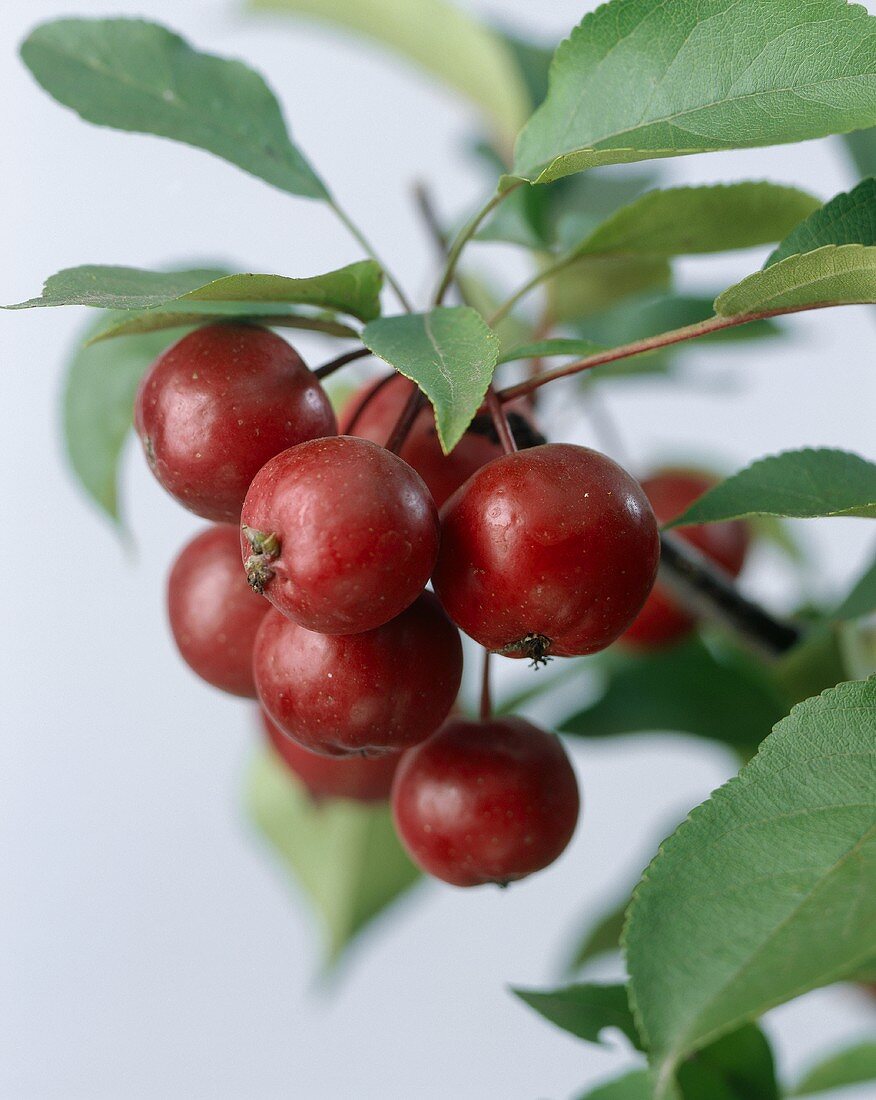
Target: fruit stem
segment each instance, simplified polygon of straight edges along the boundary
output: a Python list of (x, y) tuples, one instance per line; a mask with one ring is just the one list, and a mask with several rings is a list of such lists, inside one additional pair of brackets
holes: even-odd
[(490, 664), (491, 654), (489, 650), (484, 649), (483, 656), (481, 693), (479, 711), (479, 717), (481, 721), (489, 721), (492, 717), (493, 713), (491, 693), (490, 674)]
[(661, 580), (691, 612), (719, 622), (747, 640), (752, 646), (768, 656), (779, 656), (795, 646), (801, 640), (801, 630), (794, 624), (778, 619), (757, 604), (742, 596), (729, 577), (692, 546), (673, 533), (661, 533)]
[(333, 359), (317, 368), (313, 371), (314, 375), (320, 380), (330, 376), (343, 366), (349, 363), (368, 356), (372, 354), (370, 349), (364, 347), (351, 351), (347, 352)]
[(511, 454), (518, 450), (517, 444), (510, 426), (508, 417), (492, 383), (488, 388), (486, 395), (486, 403), (497, 435), (505, 454)]
[(491, 212), (525, 181), (521, 181), (512, 185), (505, 191), (496, 191), (491, 197), (469, 220), (460, 230), (449, 247), (443, 274), (433, 299), (434, 306), (440, 306), (454, 278), (458, 262), (463, 250)]
[(352, 415), (349, 419), (344, 434), (349, 435), (353, 434), (353, 430), (364, 412), (372, 401), (396, 376), (398, 372), (392, 371), (378, 382), (361, 398)]
[(386, 443), (386, 449), (395, 454), (399, 453), (423, 404), (425, 397), (421, 390), (415, 385)]
[(573, 253), (567, 253), (555, 258), (552, 262), (548, 263), (539, 270), (513, 294), (497, 307), (487, 322), (490, 327), (494, 327), (503, 320), (511, 312), (515, 305), (541, 284), (572, 265), (580, 257)]
[(375, 261), (382, 270), (388, 284), (392, 288), (404, 310), (409, 313), (413, 312), (413, 306), (402, 288), (391, 272), (380, 258), (372, 244), (347, 213), (334, 199), (330, 199), (328, 204), (340, 221), (364, 250), (369, 257)]
[(267, 584), (274, 576), (274, 571), (271, 565), (280, 554), (280, 542), (276, 535), (251, 528), (244, 524), (242, 530), (253, 551), (247, 558), (244, 565), (248, 583), (256, 593), (263, 595)]

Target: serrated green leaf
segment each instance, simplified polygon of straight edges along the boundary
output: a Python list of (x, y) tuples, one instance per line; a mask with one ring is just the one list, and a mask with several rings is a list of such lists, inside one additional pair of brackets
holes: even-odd
[(774, 1060), (770, 1046), (762, 1031), (755, 1024), (746, 1024), (696, 1052), (679, 1067), (677, 1078), (682, 1100), (779, 1100), (780, 1093), (776, 1079)]
[(631, 257), (617, 256), (595, 257), (584, 256), (572, 263), (550, 279), (547, 285), (547, 307), (549, 315), (554, 324), (573, 323), (600, 313), (628, 297), (647, 291), (667, 290), (671, 282), (672, 273), (669, 263), (662, 257)]
[(841, 246), (829, 245), (801, 255), (793, 255), (749, 276), (719, 295), (714, 304), (718, 316), (727, 317), (785, 313), (820, 307), (876, 303), (876, 248), (853, 244)]
[(604, 350), (603, 346), (595, 344), (587, 340), (557, 337), (516, 346), (501, 354), (498, 361), (500, 365), (512, 361), (535, 358), (544, 358), (556, 356), (583, 357)]
[(801, 518), (836, 516), (876, 517), (876, 465), (852, 453), (827, 448), (790, 451), (761, 459), (720, 483), (697, 500), (679, 517), (665, 526), (672, 528), (761, 514)]
[(876, 556), (851, 589), (846, 597), (833, 613), (832, 618), (840, 620), (849, 620), (870, 614), (876, 607)]
[(254, 762), (248, 782), (247, 801), (250, 816), (294, 879), (311, 900), (323, 923), (329, 963), (334, 963), (359, 932), (420, 878), (396, 838), (388, 806), (368, 805), (345, 800), (313, 801), (302, 785), (296, 782), (282, 762), (271, 752), (265, 750)]
[(746, 756), (756, 748), (785, 710), (781, 696), (773, 689), (757, 665), (738, 654), (716, 656), (696, 637), (678, 646), (621, 660), (607, 670), (602, 693), (591, 704), (559, 722), (557, 728), (562, 732), (590, 738), (660, 731), (687, 733), (723, 742)]
[(862, 1084), (876, 1079), (876, 1042), (866, 1041), (830, 1056), (811, 1068), (798, 1083), (791, 1093), (792, 1096), (809, 1096), (853, 1085)]
[[(41, 296), (9, 307), (13, 309), (74, 304), (125, 310), (159, 309), (163, 312), (209, 311), (230, 312), (225, 307), (230, 303), (237, 305), (236, 315), (278, 312), (277, 306), (296, 305), (335, 311), (366, 321), (379, 317), (383, 272), (373, 260), (365, 260), (316, 276), (301, 278), (264, 274), (229, 274), (212, 270), (165, 273), (125, 267), (90, 265), (63, 270), (47, 279)], [(142, 326), (119, 331), (149, 331)], [(136, 325), (146, 324), (137, 318)]]
[(59, 102), (75, 110), (85, 121), (122, 130), (161, 136), (207, 150), (288, 193), (322, 201), (330, 198), (324, 185), (290, 138), (278, 102), (261, 76), (240, 62), (196, 51), (182, 38), (161, 25), (140, 19), (60, 19), (38, 26), (21, 45), (21, 57), (41, 86)]
[[(165, 332), (124, 338), (113, 345), (78, 347), (67, 368), (63, 401), (63, 423), (65, 446), (72, 470), (85, 491), (111, 519), (118, 521), (118, 467), (123, 444), (131, 427), (134, 399), (140, 379), (151, 363), (176, 337)], [(86, 327), (82, 336), (86, 338), (107, 323), (102, 315)]]
[(363, 342), (372, 352), (418, 385), (434, 405), (438, 435), (445, 453), (449, 453), (463, 435), (481, 404), (491, 380), (499, 356), (499, 340), (476, 311), (469, 307), (440, 307), (423, 314), (412, 314), (383, 318), (368, 324), (362, 334)]
[(847, 245), (856, 244), (870, 246), (876, 245), (876, 179), (866, 179), (850, 192), (838, 194), (827, 203), (819, 207), (789, 233), (768, 259), (764, 267), (769, 267), (793, 255), (811, 252), (828, 245)]
[(862, 128), (876, 124), (876, 75), (873, 59), (876, 30), (865, 9), (839, 0), (684, 0), (612, 0), (585, 17), (556, 53), (551, 69), (549, 95), (521, 133), (515, 153), (514, 176), (541, 183), (597, 165), (798, 141)]
[(642, 1049), (629, 1006), (626, 987), (620, 984), (608, 985), (581, 983), (546, 991), (512, 989), (516, 996), (555, 1025), (586, 1041), (600, 1044), (602, 1032), (607, 1028), (618, 1028), (637, 1049)]
[(618, 253), (667, 257), (728, 251), (747, 248), (780, 240), (802, 220), (820, 207), (819, 199), (798, 189), (765, 182), (739, 182), (741, 183), (671, 188), (651, 191), (618, 210), (572, 250), (581, 255)]
[(510, 144), (532, 108), (524, 79), (513, 53), (503, 36), (459, 9), (456, 5), (438, 0), (373, 0), (248, 0), (248, 6), (255, 10), (305, 16), (355, 32), (359, 38), (366, 36), (439, 79), (483, 111), (506, 145)]
[(852, 976), (874, 962), (876, 916), (876, 680), (845, 683), (799, 705), (777, 725), (749, 765), (696, 810), (662, 847), (643, 877), (631, 903), (624, 939), (634, 1012), (656, 1074), (655, 1100), (667, 1096), (677, 1066), (685, 1056), (770, 1008), (811, 989)]
[(634, 1070), (620, 1077), (597, 1086), (581, 1096), (578, 1100), (652, 1100), (649, 1074), (647, 1070)]

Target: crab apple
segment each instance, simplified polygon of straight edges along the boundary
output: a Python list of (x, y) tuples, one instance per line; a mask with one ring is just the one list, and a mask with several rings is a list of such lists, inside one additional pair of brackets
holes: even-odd
[(394, 775), (401, 758), (400, 754), (388, 754), (377, 757), (358, 755), (343, 757), (331, 757), (309, 751), (288, 736), (262, 710), (261, 715), (265, 733), (271, 745), (287, 767), (305, 786), (314, 799), (343, 798), (360, 802), (379, 802), (388, 800)]
[[(695, 619), (675, 601), (658, 581), (638, 616), (623, 635), (622, 641), (631, 648), (650, 649), (669, 645), (687, 636), (695, 626)], [(667, 523), (681, 514), (692, 503), (716, 484), (717, 479), (701, 472), (679, 469), (666, 469), (641, 482), (659, 523)], [(695, 547), (732, 577), (738, 576), (743, 566), (750, 539), (748, 525), (738, 520), (678, 529), (677, 535)]]
[(491, 651), (538, 662), (549, 657), (590, 654), (607, 646), (625, 630), (642, 606), (652, 586), (659, 559), (659, 538), (654, 514), (640, 485), (610, 458), (587, 448), (568, 444), (549, 444), (504, 456), (477, 471), (448, 501), (442, 511), (442, 544), (432, 583), (443, 605), (460, 628)]
[(288, 735), (312, 751), (334, 756), (355, 753), (374, 755), (400, 751), (425, 739), (445, 720), (456, 699), (462, 675), (462, 649), (459, 634), (431, 593), (426, 592), (395, 619), (373, 630), (351, 635), (329, 635), (312, 632), (271, 609), (261, 624), (254, 647), (253, 666), (259, 698), (272, 720)]
[(580, 803), (577, 780), (560, 739), (515, 716), (479, 722), (452, 717), (427, 741), (404, 754), (393, 785), (392, 806), (397, 833), (414, 862), (426, 872), (456, 886), (472, 886), (490, 882), (504, 885), (542, 869), (557, 859), (572, 838), (578, 819)]
[(188, 334), (161, 355), (141, 381), (135, 404), (135, 425), (152, 471), (163, 487), (185, 507), (211, 521), (237, 523), (249, 483), (268, 459), (296, 443), (336, 433), (336, 421), (328, 399), (318, 380), (287, 341), (266, 329), (243, 323), (212, 323)]
[(168, 578), (167, 602), (170, 625), (178, 649), (186, 663), (207, 682), (231, 694), (255, 698), (256, 692), (252, 669), (252, 653), (256, 634), (269, 605), (250, 589), (240, 562), (239, 535), (236, 526), (216, 525), (204, 531), (185, 546), (177, 558)]
[(307, 629), (326, 634), (352, 634), (376, 628), (394, 618), (415, 600), (428, 580), (437, 557), (440, 528), (437, 510), (424, 482), (406, 462), (384, 448), (365, 440), (341, 436), (307, 442), (277, 455), (255, 476), (243, 506), (241, 543), (248, 576), (255, 590), (263, 592), (279, 611)]
[[(431, 405), (419, 412), (399, 453), (422, 477), (439, 508), (477, 469), (503, 454), (503, 449), (488, 416), (478, 416), (449, 455), (445, 455), (441, 447)], [(388, 382), (382, 380), (367, 382), (349, 400), (339, 414), (339, 431), (381, 444), (386, 443), (414, 388), (414, 383), (397, 373)], [(535, 430), (522, 402), (508, 407), (509, 421), (519, 449), (543, 443), (545, 439)]]

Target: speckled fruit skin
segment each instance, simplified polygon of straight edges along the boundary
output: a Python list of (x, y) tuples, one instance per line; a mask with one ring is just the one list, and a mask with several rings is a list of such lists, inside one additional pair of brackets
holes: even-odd
[(237, 323), (217, 323), (194, 330), (162, 354), (141, 381), (135, 404), (135, 426), (153, 473), (164, 488), (184, 506), (202, 517), (218, 522), (238, 522), (245, 494), (256, 472), (275, 454), (302, 441), (336, 433), (336, 422), (331, 406), (318, 380), (286, 341), (262, 327)]
[(580, 805), (578, 786), (570, 761), (559, 739), (516, 716), (481, 722), (452, 718), (425, 742), (404, 755), (393, 785), (392, 806), (397, 832), (414, 862), (429, 874), (457, 886), (473, 886), (485, 883), (507, 884), (548, 866), (563, 852), (575, 831)]
[(444, 721), (456, 699), (462, 675), (462, 649), (459, 634), (431, 593), (425, 593), (393, 621), (369, 632), (335, 637), (309, 631), (272, 610), (265, 618), (256, 637), (253, 664), (259, 699), (273, 721), (287, 734), (312, 751), (332, 755), (363, 753), (371, 755), (400, 751), (424, 740)]
[(288, 768), (306, 787), (314, 800), (342, 798), (365, 803), (388, 801), (395, 772), (401, 759), (400, 754), (369, 757), (358, 755), (343, 757), (331, 757), (311, 752), (283, 733), (263, 710), (261, 716), (264, 730), (269, 742)]
[[(656, 649), (672, 644), (689, 635), (695, 624), (695, 619), (676, 603), (668, 592), (658, 583), (654, 587), (639, 615), (623, 635), (622, 642), (631, 648)], [(657, 518), (662, 525), (676, 518), (694, 501), (716, 484), (716, 477), (696, 471), (672, 469), (660, 471), (641, 483), (650, 501)], [(733, 577), (737, 577), (743, 566), (750, 540), (749, 527), (742, 520), (682, 528), (675, 533), (694, 546)]]
[(201, 677), (214, 686), (234, 695), (255, 698), (256, 692), (252, 669), (253, 647), (257, 631), (270, 605), (250, 589), (240, 562), (239, 535), (236, 526), (216, 525), (205, 530), (183, 548), (169, 574), (167, 590), (168, 617), (175, 642), (184, 660)]
[[(477, 425), (485, 430), (469, 429), (449, 455), (445, 455), (441, 448), (431, 407), (425, 407), (419, 413), (399, 454), (420, 474), (439, 508), (474, 472), (503, 453), (501, 445), (489, 429), (488, 418), (478, 418)], [(381, 383), (369, 381), (351, 397), (339, 415), (340, 431), (385, 445), (413, 390), (413, 383), (398, 375), (379, 389), (350, 429), (351, 420), (365, 397)]]
[[(422, 479), (400, 458), (370, 441), (342, 436), (306, 442), (273, 458), (256, 476), (245, 500), (242, 517), (245, 528), (274, 535), (279, 542), (279, 554), (268, 561), (264, 593), (279, 611), (307, 629), (327, 634), (348, 634), (373, 629), (392, 619), (412, 603), (426, 585), (437, 557), (440, 529), (437, 509)], [(250, 560), (251, 547), (245, 532), (240, 539), (245, 562)]]
[(651, 589), (659, 560), (659, 538), (653, 512), (639, 484), (611, 459), (587, 448), (565, 444), (551, 444), (507, 455), (482, 468), (450, 498), (442, 511), (442, 546), (432, 581), (446, 611), (463, 631), (492, 651), (516, 657), (570, 656), (597, 652), (613, 642), (634, 619)]

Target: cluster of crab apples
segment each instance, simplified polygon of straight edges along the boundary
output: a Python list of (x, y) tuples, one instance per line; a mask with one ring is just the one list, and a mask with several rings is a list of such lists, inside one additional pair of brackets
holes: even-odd
[[(654, 582), (659, 558), (657, 517), (668, 520), (709, 485), (696, 476), (669, 472), (641, 485), (612, 460), (586, 447), (543, 442), (526, 407), (509, 413), (515, 451), (487, 417), (478, 417), (449, 457), (440, 449), (432, 410), (411, 404), (412, 383), (399, 375), (365, 386), (342, 413), (340, 427), (321, 383), (286, 340), (257, 325), (219, 322), (193, 331), (165, 352), (144, 376), (136, 398), (135, 423), (150, 466), (161, 485), (187, 508), (213, 523), (182, 550), (168, 578), (169, 619), (180, 654), (196, 673), (221, 690), (260, 700), (265, 733), (279, 755), (316, 798), (391, 799), (399, 837), (414, 861), (432, 875), (459, 886), (511, 882), (549, 865), (564, 850), (577, 826), (579, 795), (575, 774), (559, 738), (518, 717), (462, 718), (456, 705), (464, 665), (460, 629), (492, 653), (536, 661), (595, 653), (622, 636), (637, 647), (666, 644), (691, 630), (692, 622)], [(719, 525), (687, 535), (729, 572), (739, 572), (746, 547), (740, 525)], [(387, 449), (407, 411), (407, 433)]]

